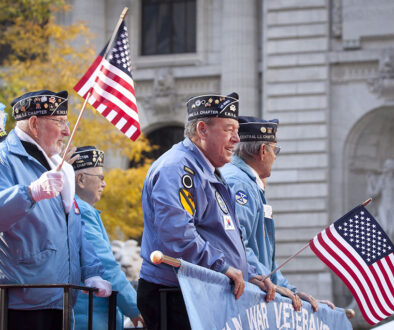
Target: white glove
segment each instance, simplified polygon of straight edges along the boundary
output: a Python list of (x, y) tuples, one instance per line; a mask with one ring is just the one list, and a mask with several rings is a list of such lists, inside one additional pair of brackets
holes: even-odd
[(103, 279), (99, 276), (94, 276), (85, 280), (84, 283), (86, 287), (93, 287), (98, 289), (98, 291), (93, 293), (98, 297), (107, 297), (111, 295), (112, 291), (112, 287), (111, 283)]
[(49, 199), (57, 196), (62, 191), (64, 182), (63, 177), (63, 173), (55, 170), (51, 170), (42, 174), (40, 178), (32, 182), (29, 187), (33, 200), (37, 202), (44, 199)]

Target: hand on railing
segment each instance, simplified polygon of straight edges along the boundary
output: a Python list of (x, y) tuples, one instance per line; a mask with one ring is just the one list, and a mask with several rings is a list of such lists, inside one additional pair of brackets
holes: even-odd
[[(111, 283), (103, 279), (99, 276), (94, 276), (89, 278), (84, 281), (85, 286), (90, 287), (94, 287), (98, 289), (98, 291), (94, 293), (97, 297), (108, 297), (111, 295), (112, 291), (112, 287)], [(87, 293), (86, 291), (82, 291), (83, 293)]]

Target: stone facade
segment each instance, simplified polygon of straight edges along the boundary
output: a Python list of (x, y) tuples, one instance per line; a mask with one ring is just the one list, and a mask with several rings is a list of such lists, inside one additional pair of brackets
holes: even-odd
[[(386, 161), (394, 158), (394, 2), (390, 0), (244, 0), (196, 0), (197, 28), (196, 53), (147, 56), (140, 56), (141, 16), (141, 0), (79, 0), (71, 2), (75, 9), (63, 19), (68, 23), (83, 18), (88, 20), (87, 24), (97, 36), (96, 51), (100, 49), (110, 34), (124, 6), (130, 7), (127, 20), (135, 70), (136, 91), (143, 131), (147, 134), (165, 126), (182, 126), (186, 118), (185, 101), (191, 96), (212, 92), (227, 93), (236, 91), (240, 94), (241, 114), (261, 116), (267, 119), (277, 118), (281, 121), (278, 136), (282, 151), (275, 164), (272, 175), (268, 181), (267, 196), (273, 207), (277, 229), (277, 257), (279, 263), (306, 244), (314, 235), (354, 206), (364, 201), (373, 193), (377, 198), (370, 208), (377, 216), (381, 207), (393, 200), (393, 171), (384, 170)], [(295, 285), (319, 298), (333, 299), (340, 307), (353, 303), (349, 292), (318, 258), (308, 249), (285, 267), (284, 272)], [(392, 173), (385, 188), (379, 189), (373, 184), (388, 172)], [(358, 319), (357, 323), (361, 326), (367, 325)]]

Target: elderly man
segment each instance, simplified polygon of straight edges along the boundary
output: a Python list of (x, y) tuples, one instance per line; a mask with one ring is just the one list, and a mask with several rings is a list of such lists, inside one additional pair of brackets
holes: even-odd
[[(17, 123), (15, 128), (0, 145), (0, 283), (35, 284), (69, 283), (79, 285), (82, 279), (86, 285), (99, 288), (98, 296), (108, 296), (111, 292), (111, 285), (100, 277), (103, 272), (103, 267), (93, 250), (92, 246), (86, 240), (78, 206), (74, 199), (75, 183), (74, 172), (70, 164), (65, 163), (60, 171), (55, 170), (61, 160), (59, 154), (63, 139), (70, 134), (67, 118), (67, 91), (57, 93), (45, 90), (25, 94), (11, 102), (13, 115)], [(62, 329), (63, 289), (45, 289), (12, 289), (9, 293), (9, 329)], [(73, 292), (74, 303), (78, 293)]]
[[(229, 96), (215, 95), (206, 95), (194, 97), (187, 102), (188, 120), (185, 129), (185, 140), (175, 145), (152, 165), (145, 180), (142, 195), (142, 200), (144, 219), (144, 230), (142, 240), (141, 253), (143, 260), (138, 288), (138, 306), (149, 329), (160, 329), (160, 289), (179, 286), (176, 276), (172, 268), (163, 264), (155, 265), (150, 262), (150, 254), (155, 250), (161, 250), (164, 254), (221, 272), (234, 281), (234, 294), (237, 299), (242, 295), (245, 285), (244, 281), (253, 278), (254, 283), (265, 289), (266, 285), (256, 277), (253, 269), (249, 267), (241, 238), (238, 220), (234, 212), (234, 203), (230, 190), (221, 177), (218, 168), (229, 162), (235, 144), (239, 142), (238, 131), (238, 97), (235, 93)], [(168, 329), (189, 329), (190, 327), (181, 291), (169, 294), (167, 308)], [(272, 289), (269, 293), (271, 300), (274, 293)]]
[[(267, 275), (276, 268), (275, 257), (275, 230), (271, 206), (266, 203), (265, 194), (265, 186), (263, 182), (271, 173), (271, 169), (281, 147), (277, 146), (276, 136), (278, 120), (267, 121), (252, 117), (239, 117), (239, 129), (240, 143), (236, 145), (231, 161), (221, 169), (223, 175), (235, 194), (236, 204), (236, 212), (240, 222), (249, 264), (255, 266), (258, 274)], [(292, 299), (295, 310), (300, 310), (302, 303), (300, 298), (310, 302), (316, 312), (318, 308), (317, 301), (311, 296), (302, 292), (298, 292), (295, 286), (291, 285), (278, 269), (271, 277), (273, 283), (277, 285), (276, 291)], [(335, 308), (331, 303), (327, 302), (331, 306)]]
[[(100, 199), (105, 186), (103, 167), (104, 159), (104, 152), (99, 150), (92, 146), (87, 146), (78, 148), (73, 156), (77, 158), (73, 165), (76, 177), (76, 200), (80, 210), (82, 219), (85, 224), (85, 233), (87, 239), (93, 246), (97, 255), (104, 266), (105, 270), (103, 278), (111, 283), (113, 289), (118, 291), (117, 302), (116, 329), (123, 329), (123, 315), (129, 316), (136, 327), (139, 321), (143, 321), (137, 307), (136, 296), (136, 292), (127, 279), (119, 264), (115, 259), (112, 252), (110, 242), (100, 216), (100, 212), (93, 207)], [(93, 297), (93, 328), (96, 330), (106, 330), (108, 326), (108, 300), (103, 298)], [(76, 329), (86, 330), (88, 325), (88, 296), (80, 293), (75, 307)]]

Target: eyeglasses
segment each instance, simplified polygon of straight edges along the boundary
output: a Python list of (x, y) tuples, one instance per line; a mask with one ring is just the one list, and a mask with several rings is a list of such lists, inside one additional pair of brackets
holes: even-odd
[(273, 147), (273, 151), (275, 155), (278, 155), (280, 153), (281, 147), (279, 146), (274, 146), (270, 144), (266, 144), (269, 145), (271, 147)]
[(95, 174), (91, 174), (84, 172), (82, 173), (89, 176), (94, 176), (98, 177), (101, 181), (104, 181), (104, 175)]
[(54, 121), (58, 123), (57, 125), (58, 127), (63, 129), (67, 127), (69, 128), (70, 126), (70, 122), (68, 121), (55, 119), (53, 118), (44, 118), (42, 119), (50, 120)]

